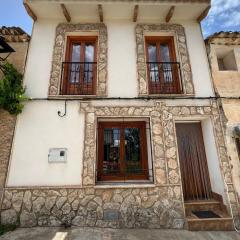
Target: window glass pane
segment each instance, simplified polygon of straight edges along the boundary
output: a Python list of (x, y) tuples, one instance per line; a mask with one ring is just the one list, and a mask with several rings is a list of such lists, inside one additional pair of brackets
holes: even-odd
[(84, 83), (86, 84), (90, 84), (92, 82), (93, 76), (93, 71), (94, 63), (93, 65), (94, 59), (94, 45), (90, 43), (86, 43), (85, 48), (85, 56), (84, 73)]
[(71, 62), (80, 62), (80, 56), (81, 48), (81, 44), (79, 43), (73, 43), (72, 48), (72, 53)]
[(149, 57), (148, 61), (151, 62), (157, 62), (157, 49), (155, 44), (149, 44), (148, 47), (148, 59)]
[(94, 60), (94, 45), (91, 43), (86, 43), (85, 46), (85, 62), (93, 62)]
[(148, 45), (148, 52), (149, 62), (149, 66), (150, 80), (153, 82), (159, 82), (159, 77), (158, 64), (156, 63), (157, 61), (157, 49), (155, 44), (152, 44)]
[(70, 72), (71, 70), (70, 79), (70, 83), (77, 83), (79, 82), (80, 74), (80, 64), (78, 63), (71, 63)]
[(135, 174), (142, 173), (141, 161), (140, 150), (140, 129), (138, 128), (125, 128), (124, 132), (125, 134), (125, 156), (126, 172), (127, 174), (131, 174), (133, 173)]
[(169, 48), (168, 44), (164, 43), (162, 43), (161, 42), (160, 47), (161, 61), (164, 62), (168, 62), (172, 61), (170, 59), (170, 55)]
[(119, 173), (120, 169), (120, 129), (118, 128), (108, 128), (104, 129), (104, 153), (103, 170), (104, 174), (112, 174)]
[(81, 47), (80, 43), (73, 43), (72, 47), (72, 51), (71, 62), (72, 62), (70, 66), (70, 83), (78, 83), (80, 78), (80, 64), (77, 62), (80, 62), (80, 57)]
[(173, 81), (172, 70), (172, 65), (168, 63), (171, 62), (169, 48), (168, 44), (162, 43), (160, 45), (160, 52), (162, 61), (166, 63), (163, 63), (162, 65), (164, 81), (166, 83), (171, 83)]

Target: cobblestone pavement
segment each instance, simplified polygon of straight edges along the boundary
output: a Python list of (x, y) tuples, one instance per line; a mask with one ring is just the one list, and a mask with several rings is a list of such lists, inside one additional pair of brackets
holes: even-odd
[(192, 232), (184, 230), (166, 230), (126, 229), (86, 228), (71, 228), (67, 229), (51, 227), (38, 227), (36, 228), (20, 228), (12, 232), (7, 233), (0, 237), (0, 240), (169, 240), (178, 240), (182, 239), (187, 240), (240, 240), (240, 234), (235, 232)]

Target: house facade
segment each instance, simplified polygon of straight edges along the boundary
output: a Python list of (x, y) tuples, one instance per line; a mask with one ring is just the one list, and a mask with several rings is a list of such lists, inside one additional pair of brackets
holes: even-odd
[(224, 114), (225, 130), (225, 136), (227, 144), (228, 152), (231, 162), (233, 174), (233, 180), (235, 184), (239, 200), (240, 198), (240, 98), (239, 100), (240, 94), (240, 32), (219, 32), (209, 37), (206, 41), (208, 52), (210, 64), (211, 64), (213, 80), (216, 93), (221, 99), (221, 106)]
[[(35, 21), (27, 61), (24, 83), (27, 87), (27, 95), (33, 99), (26, 103), (22, 114), (18, 115), (2, 204), (1, 221), (7, 223), (15, 223), (19, 218), (21, 226), (56, 226), (61, 225), (138, 228), (186, 228), (191, 230), (216, 229), (232, 229), (232, 220), (238, 213), (238, 203), (229, 160), (226, 149), (219, 105), (215, 98), (207, 56), (199, 22), (206, 16), (210, 6), (210, 0), (190, 1), (132, 1), (69, 1), (25, 0), (24, 4), (29, 14)], [(209, 219), (197, 217), (204, 210), (210, 211), (216, 217)]]

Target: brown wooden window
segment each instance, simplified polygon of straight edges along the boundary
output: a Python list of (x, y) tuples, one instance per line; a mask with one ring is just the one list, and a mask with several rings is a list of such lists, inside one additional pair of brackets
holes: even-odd
[(88, 37), (84, 36), (81, 37), (77, 36), (69, 36), (67, 39), (67, 43), (65, 60), (62, 64), (62, 79), (61, 94), (66, 95), (95, 95), (96, 89), (97, 67), (97, 37), (93, 36)]
[(141, 121), (137, 122), (98, 122), (98, 164), (97, 175), (98, 181), (127, 180), (147, 180), (149, 174), (148, 169), (148, 165), (146, 133), (146, 122)]
[(176, 62), (176, 56), (174, 44), (174, 38), (170, 36), (163, 36), (159, 37), (146, 37), (146, 53), (147, 65), (149, 84), (149, 94), (178, 94), (182, 92), (181, 87), (181, 83), (180, 66), (179, 62)]

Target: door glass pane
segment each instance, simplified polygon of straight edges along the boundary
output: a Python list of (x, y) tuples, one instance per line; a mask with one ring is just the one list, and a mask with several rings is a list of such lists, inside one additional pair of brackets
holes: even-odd
[(155, 44), (149, 44), (148, 46), (148, 50), (149, 66), (150, 80), (153, 82), (158, 82), (159, 80), (159, 76), (157, 60), (157, 49)]
[(170, 64), (171, 60), (170, 57), (170, 53), (168, 44), (164, 43), (161, 43), (160, 46), (160, 53), (162, 62), (165, 62), (162, 65), (164, 80), (165, 83), (169, 83), (173, 81), (172, 72), (172, 65)]
[(125, 134), (125, 156), (126, 172), (127, 174), (131, 174), (132, 173), (137, 174), (142, 173), (140, 149), (140, 129), (138, 128), (125, 128), (124, 132)]
[(106, 174), (114, 174), (119, 173), (120, 169), (120, 129), (118, 128), (105, 128), (104, 131), (104, 154), (103, 169), (103, 173)]
[(85, 46), (85, 56), (84, 73), (84, 83), (88, 84), (92, 82), (93, 75), (93, 71), (94, 53), (94, 45), (91, 43), (86, 43)]
[(70, 83), (78, 83), (80, 79), (80, 63), (79, 65), (80, 60), (81, 44), (79, 43), (73, 43), (72, 46), (72, 53), (70, 67)]

